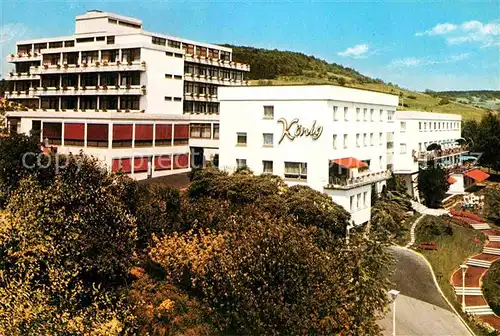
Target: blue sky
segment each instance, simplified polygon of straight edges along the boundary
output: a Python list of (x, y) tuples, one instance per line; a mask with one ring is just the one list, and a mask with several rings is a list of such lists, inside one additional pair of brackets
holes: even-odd
[[(500, 1), (365, 1), (237, 1), (129, 1), (89, 0), (45, 1), (41, 0), (23, 1), (2, 1), (0, 15), (1, 23), (0, 49), (2, 58), (14, 51), (14, 40), (73, 34), (74, 28), (74, 17), (90, 9), (100, 9), (143, 19), (145, 29), (206, 42), (235, 44), (302, 52), (353, 68), (364, 74), (416, 90), (500, 89)], [(2, 74), (11, 70), (3, 61)]]

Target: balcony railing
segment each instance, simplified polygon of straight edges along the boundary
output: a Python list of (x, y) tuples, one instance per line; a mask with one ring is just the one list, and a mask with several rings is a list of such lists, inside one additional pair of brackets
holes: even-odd
[(468, 149), (464, 146), (459, 146), (461, 147), (456, 147), (438, 150), (430, 151), (419, 151), (417, 154), (418, 161), (427, 161), (433, 159), (437, 159), (449, 156), (451, 156), (463, 153), (468, 152)]
[(21, 90), (15, 91), (5, 92), (5, 97), (8, 99), (25, 99), (38, 98), (38, 96), (34, 90), (30, 88), (29, 90)]
[(223, 60), (219, 59), (210, 58), (202, 56), (193, 55), (189, 54), (185, 54), (185, 60), (189, 62), (195, 62), (197, 63), (211, 65), (233, 69), (245, 71), (250, 71), (250, 65), (236, 62)]
[(123, 85), (121, 86), (98, 86), (64, 87), (42, 87), (30, 89), (31, 90), (36, 91), (36, 95), (41, 96), (72, 96), (95, 95), (142, 95), (146, 94), (146, 86), (136, 85), (129, 85), (125, 86)]
[(207, 94), (189, 93), (185, 93), (184, 96), (185, 100), (196, 101), (206, 101), (208, 102), (213, 101), (215, 102), (219, 100), (217, 100), (217, 96), (216, 94), (210, 95), (212, 94)]
[(26, 53), (10, 54), (7, 58), (7, 62), (11, 62), (30, 61), (41, 61), (43, 56), (39, 53), (34, 52), (36, 53)]
[(126, 63), (124, 62), (105, 62), (85, 63), (77, 64), (49, 65), (45, 64), (40, 66), (34, 66), (30, 67), (30, 73), (35, 74), (53, 74), (76, 73), (96, 72), (135, 71), (146, 71), (146, 63), (143, 61), (135, 61)]
[(476, 167), (472, 165), (456, 164), (458, 165), (454, 165), (446, 167), (446, 170), (445, 168), (447, 174), (462, 174), (468, 171), (476, 168)]
[(324, 189), (350, 189), (361, 186), (389, 179), (391, 176), (391, 171), (387, 170), (388, 171), (384, 171), (372, 173), (367, 173), (351, 178), (344, 177), (330, 176), (329, 180), (329, 184)]
[(244, 80), (229, 79), (221, 77), (204, 75), (198, 75), (189, 73), (185, 73), (184, 76), (185, 80), (198, 82), (211, 84), (231, 86), (231, 85), (240, 86), (244, 86), (249, 85), (249, 82)]
[(20, 72), (18, 73), (14, 72), (10, 72), (6, 79), (7, 80), (39, 80), (40, 78), (40, 76), (38, 75), (32, 74), (28, 72)]

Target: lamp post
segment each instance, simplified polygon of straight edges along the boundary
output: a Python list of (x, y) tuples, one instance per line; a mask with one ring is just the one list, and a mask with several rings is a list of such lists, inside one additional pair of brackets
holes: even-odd
[(464, 264), (463, 263), (460, 267), (462, 271), (462, 311), (465, 312), (466, 305), (465, 304), (465, 275), (468, 268), (468, 266)]
[(394, 290), (390, 290), (389, 293), (390, 294), (393, 301), (392, 313), (393, 317), (393, 330), (392, 335), (395, 336), (396, 336), (396, 300), (400, 292), (396, 290), (392, 289)]

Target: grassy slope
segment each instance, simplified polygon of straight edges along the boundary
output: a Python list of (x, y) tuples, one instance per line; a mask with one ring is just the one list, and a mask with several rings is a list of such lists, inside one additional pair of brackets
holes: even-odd
[[(315, 84), (331, 84), (366, 89), (395, 94), (403, 93), (402, 101), (407, 107), (400, 106), (400, 110), (418, 110), (445, 113), (454, 113), (462, 115), (464, 119), (480, 119), (486, 110), (483, 109), (453, 101), (445, 105), (438, 105), (442, 97), (427, 94), (414, 92), (400, 88), (396, 85), (385, 84), (381, 79), (373, 79), (363, 75), (354, 69), (337, 64), (330, 64), (320, 59), (297, 52), (261, 49), (251, 47), (227, 45), (233, 49), (233, 57), (234, 61), (250, 64), (251, 70), (247, 77), (253, 85)], [(415, 99), (407, 98), (414, 95)]]
[[(426, 216), (420, 223), (416, 230), (416, 247), (420, 242), (427, 241), (435, 241), (438, 246), (438, 251), (420, 251), (431, 264), (438, 281), (440, 287), (447, 298), (454, 306), (457, 311), (461, 311), (460, 305), (456, 298), (453, 287), (450, 283), (451, 276), (468, 257), (480, 253), (484, 243), (484, 236), (481, 236), (477, 231), (454, 224), (450, 224), (453, 231), (453, 235), (447, 235), (431, 236), (422, 230), (426, 221), (432, 221), (440, 227), (446, 225), (442, 218), (431, 216)], [(469, 324), (479, 336), (485, 333), (469, 322)], [(473, 243), (476, 236), (482, 240), (478, 243)]]

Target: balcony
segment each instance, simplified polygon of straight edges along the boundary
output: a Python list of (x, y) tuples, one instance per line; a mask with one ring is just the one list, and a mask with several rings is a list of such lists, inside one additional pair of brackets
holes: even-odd
[(63, 88), (55, 87), (43, 87), (36, 88), (36, 94), (39, 96), (74, 96), (97, 95), (142, 95), (146, 94), (146, 86), (136, 85), (129, 85), (127, 86), (101, 86), (61, 87)]
[(30, 67), (30, 73), (35, 74), (54, 74), (77, 73), (100, 72), (132, 71), (146, 71), (146, 63), (143, 61), (135, 61), (127, 63), (115, 62), (111, 63), (104, 61), (106, 62), (99, 62), (87, 64), (88, 63), (76, 64), (54, 65), (50, 65), (34, 66)]
[(372, 173), (364, 173), (359, 175), (355, 177), (350, 178), (346, 177), (330, 176), (329, 184), (324, 189), (339, 189), (346, 190), (386, 180), (391, 177), (391, 170)]
[(11, 54), (6, 58), (8, 63), (9, 62), (11, 63), (15, 62), (32, 61), (41, 61), (43, 56), (39, 53), (34, 52), (36, 53), (25, 53)]
[(246, 71), (250, 71), (250, 65), (236, 62), (223, 60), (194, 55), (189, 54), (185, 54), (185, 61), (209, 65), (228, 68), (237, 70)]
[(464, 146), (459, 146), (461, 147), (456, 147), (450, 148), (431, 151), (419, 151), (417, 154), (417, 160), (426, 162), (426, 161), (443, 158), (460, 154), (468, 152), (468, 149)]
[(31, 74), (27, 72), (22, 72), (17, 73), (13, 72), (10, 72), (6, 79), (7, 80), (39, 80), (41, 76), (37, 75)]
[(244, 80), (229, 79), (225, 79), (221, 77), (212, 76), (204, 75), (198, 75), (189, 73), (185, 73), (184, 75), (184, 79), (188, 81), (192, 81), (197, 82), (217, 85), (226, 86), (245, 86), (249, 85), (249, 82)]
[(217, 95), (204, 94), (190, 93), (186, 93), (185, 92), (184, 97), (185, 100), (194, 101), (213, 102), (218, 102)]
[(36, 99), (39, 97), (38, 96), (34, 90), (35, 89), (30, 88), (29, 90), (21, 90), (17, 91), (5, 92), (5, 98), (10, 99)]

